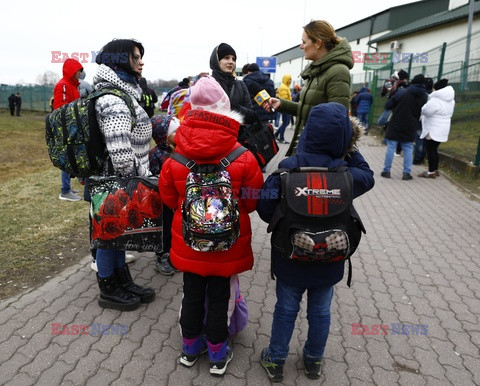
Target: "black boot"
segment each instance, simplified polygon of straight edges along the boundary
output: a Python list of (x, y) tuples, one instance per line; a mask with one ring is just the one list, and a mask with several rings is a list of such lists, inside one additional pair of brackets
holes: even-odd
[(134, 283), (127, 265), (123, 268), (119, 269), (115, 269), (115, 273), (119, 284), (123, 289), (139, 297), (142, 303), (147, 303), (152, 302), (155, 298), (155, 293), (153, 289), (147, 287), (143, 287)]
[(100, 290), (98, 301), (99, 306), (123, 311), (131, 311), (136, 309), (140, 306), (141, 302), (139, 297), (127, 291), (120, 287), (114, 274), (106, 278), (100, 278), (97, 272), (97, 279)]

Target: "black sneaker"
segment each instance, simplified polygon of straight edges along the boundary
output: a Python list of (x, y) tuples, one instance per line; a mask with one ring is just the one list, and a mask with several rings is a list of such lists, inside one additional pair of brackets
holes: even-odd
[(210, 374), (214, 376), (223, 376), (226, 371), (228, 363), (232, 360), (233, 356), (233, 352), (230, 347), (227, 347), (226, 351), (226, 355), (222, 360), (215, 362), (210, 361)]
[(268, 376), (272, 382), (282, 382), (283, 380), (283, 364), (281, 365), (276, 363), (271, 360), (271, 358), (266, 355), (267, 349), (268, 348), (264, 348), (262, 351), (260, 361), (261, 366), (266, 370)]
[(304, 359), (305, 372), (308, 378), (311, 379), (319, 379), (320, 377), (320, 372), (322, 361), (321, 359), (317, 361), (308, 361)]
[(412, 180), (413, 178), (410, 174), (406, 173), (403, 173), (402, 180)]
[(200, 351), (195, 354), (189, 354), (184, 351), (187, 351), (189, 347), (186, 347), (185, 345), (179, 360), (180, 364), (186, 367), (192, 367), (200, 356), (207, 353), (208, 349), (205, 341), (202, 338), (202, 341), (204, 345), (201, 349)]
[(382, 177), (387, 178), (391, 178), (391, 176), (390, 172), (382, 171), (381, 174)]

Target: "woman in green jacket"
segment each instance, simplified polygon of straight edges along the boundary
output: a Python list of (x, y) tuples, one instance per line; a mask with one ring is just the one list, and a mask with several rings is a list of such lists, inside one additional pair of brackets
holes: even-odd
[(334, 29), (328, 22), (321, 20), (314, 20), (303, 27), (302, 42), (299, 47), (304, 51), (305, 59), (313, 61), (301, 74), (305, 82), (300, 94), (299, 102), (288, 101), (284, 99), (272, 98), (263, 106), (268, 112), (272, 107), (280, 112), (296, 116), (296, 125), (294, 135), (286, 155), (294, 155), (300, 134), (305, 125), (311, 108), (319, 103), (336, 102), (343, 104), (348, 110), (351, 80), (349, 71), (353, 66), (353, 58), (350, 45), (346, 39), (337, 37)]

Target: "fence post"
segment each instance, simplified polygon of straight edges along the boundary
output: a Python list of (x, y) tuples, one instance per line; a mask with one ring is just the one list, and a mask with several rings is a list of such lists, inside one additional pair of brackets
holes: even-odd
[(375, 107), (375, 99), (377, 91), (378, 75), (378, 70), (375, 70), (374, 73), (370, 88), (372, 96), (372, 105), (371, 103), (368, 119), (368, 124), (370, 128), (370, 124), (371, 125), (374, 113)]
[(442, 46), (442, 49), (440, 57), (439, 68), (437, 79), (438, 80), (440, 80), (442, 76), (443, 70), (443, 66), (445, 55), (447, 43), (445, 41)]
[(477, 148), (477, 152), (474, 164), (476, 166), (480, 166), (480, 137), (479, 135), (479, 140)]
[(408, 68), (408, 71), (407, 71), (411, 80), (413, 77), (411, 73), (411, 70), (413, 58), (413, 54), (410, 55), (410, 56)]

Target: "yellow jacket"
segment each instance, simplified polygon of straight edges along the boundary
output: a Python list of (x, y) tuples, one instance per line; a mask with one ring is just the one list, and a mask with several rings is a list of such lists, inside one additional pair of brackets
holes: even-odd
[(277, 97), (283, 99), (288, 100), (292, 100), (290, 88), (291, 80), (291, 75), (286, 74), (282, 78), (282, 83), (278, 89), (277, 90)]

